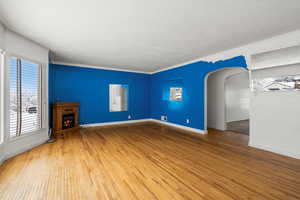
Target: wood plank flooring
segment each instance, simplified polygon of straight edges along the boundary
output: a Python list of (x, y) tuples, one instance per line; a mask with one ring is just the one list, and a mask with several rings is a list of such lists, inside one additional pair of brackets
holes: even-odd
[(245, 146), (245, 135), (223, 133), (212, 129), (207, 136), (194, 137), (163, 127), (151, 125), (138, 125), (140, 126), (100, 128), (86, 128), (67, 135), (65, 139), (60, 139), (56, 142), (51, 144), (44, 144), (20, 155), (6, 161), (0, 168), (0, 199), (27, 200), (67, 200), (71, 199), (78, 200), (116, 199), (129, 200), (134, 199), (145, 200), (149, 199), (178, 200), (184, 199), (191, 200), (228, 200), (233, 199), (240, 200), (244, 199), (267, 200), (277, 199), (292, 200), (300, 199), (300, 161), (298, 160), (259, 150)]

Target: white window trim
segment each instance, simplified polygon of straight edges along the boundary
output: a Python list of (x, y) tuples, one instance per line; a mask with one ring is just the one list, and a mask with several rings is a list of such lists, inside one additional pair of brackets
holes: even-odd
[[(109, 112), (113, 113), (120, 112), (128, 112), (129, 110), (129, 84), (126, 83), (124, 84), (111, 83), (108, 85), (109, 91)], [(127, 98), (126, 104), (127, 102), (126, 106), (126, 109), (122, 110), (113, 110), (112, 107), (112, 102), (111, 102), (113, 97), (111, 91), (111, 85), (121, 85), (122, 88), (123, 85), (127, 85), (127, 94), (126, 98)]]
[[(175, 101), (179, 102), (183, 101), (183, 88), (181, 87), (170, 87), (170, 95), (169, 100), (171, 101)], [(181, 94), (181, 98), (179, 99), (174, 98), (174, 94), (177, 89), (180, 89)]]
[(5, 91), (4, 87), (5, 77), (5, 58), (5, 53), (4, 51), (0, 49), (0, 56), (2, 57), (0, 65), (0, 126), (1, 124), (0, 133), (0, 154), (1, 152), (1, 147), (4, 143), (5, 139), (5, 134), (4, 136), (5, 130), (4, 125), (5, 127), (4, 116), (5, 116), (4, 114), (5, 106), (4, 108), (5, 97), (4, 93)]
[[(3, 119), (4, 127), (3, 125), (4, 131), (4, 142), (6, 141), (11, 142), (24, 139), (25, 138), (33, 135), (37, 135), (41, 133), (43, 129), (48, 129), (48, 118), (46, 115), (48, 112), (47, 104), (48, 94), (43, 92), (48, 90), (45, 90), (48, 85), (46, 81), (47, 80), (48, 72), (45, 68), (45, 64), (42, 63), (33, 59), (27, 58), (26, 57), (11, 53), (6, 53), (5, 59), (4, 72), (4, 121)], [(10, 137), (9, 131), (10, 127), (9, 128), (10, 120), (10, 113), (9, 108), (10, 96), (9, 92), (10, 88), (9, 73), (9, 59), (11, 58), (14, 57), (28, 61), (39, 65), (40, 67), (40, 94), (41, 120), (40, 129), (37, 130), (32, 132), (26, 133), (20, 136)]]

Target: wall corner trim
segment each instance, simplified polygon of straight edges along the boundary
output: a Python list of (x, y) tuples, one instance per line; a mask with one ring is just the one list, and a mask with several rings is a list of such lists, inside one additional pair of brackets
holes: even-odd
[(75, 67), (87, 68), (96, 69), (109, 70), (113, 71), (126, 72), (136, 73), (145, 74), (153, 74), (150, 72), (140, 71), (136, 70), (124, 69), (113, 67), (107, 67), (101, 66), (89, 65), (77, 63), (73, 63), (63, 62), (52, 61), (52, 62), (48, 64), (50, 64), (66, 66)]

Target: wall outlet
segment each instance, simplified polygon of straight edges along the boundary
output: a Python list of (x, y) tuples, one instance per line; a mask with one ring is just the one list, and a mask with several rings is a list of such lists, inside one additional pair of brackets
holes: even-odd
[(167, 121), (167, 116), (161, 116), (161, 120), (163, 121)]
[(131, 119), (131, 115), (128, 115), (128, 119)]
[(190, 123), (190, 119), (186, 119), (186, 123), (189, 124)]

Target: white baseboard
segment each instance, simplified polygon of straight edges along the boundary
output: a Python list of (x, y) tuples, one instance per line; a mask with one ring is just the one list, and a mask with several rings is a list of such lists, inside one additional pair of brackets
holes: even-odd
[(198, 134), (207, 134), (207, 131), (199, 129), (189, 127), (181, 125), (180, 125), (173, 123), (159, 120), (153, 119), (148, 120), (154, 122), (155, 122), (169, 126), (177, 128), (188, 131), (194, 132)]
[(172, 123), (164, 121), (162, 121), (154, 119), (144, 119), (140, 120), (136, 120), (118, 121), (114, 122), (98, 123), (89, 124), (79, 125), (84, 128), (91, 127), (103, 126), (112, 125), (116, 125), (132, 123), (147, 122), (154, 122), (167, 125), (170, 126), (184, 130), (194, 132), (200, 134), (207, 134), (207, 131), (198, 129), (192, 128), (185, 126)]
[(146, 122), (150, 120), (151, 119), (143, 119), (139, 120), (130, 120), (122, 121), (108, 122), (100, 123), (84, 124), (79, 126), (85, 128), (90, 127), (106, 126), (109, 125), (117, 125), (126, 124), (135, 123)]
[(300, 154), (298, 153), (288, 152), (282, 149), (280, 149), (268, 146), (269, 145), (255, 144), (253, 142), (249, 141), (249, 146), (263, 150), (268, 151), (274, 153), (275, 153), (286, 156), (298, 159), (300, 159)]

